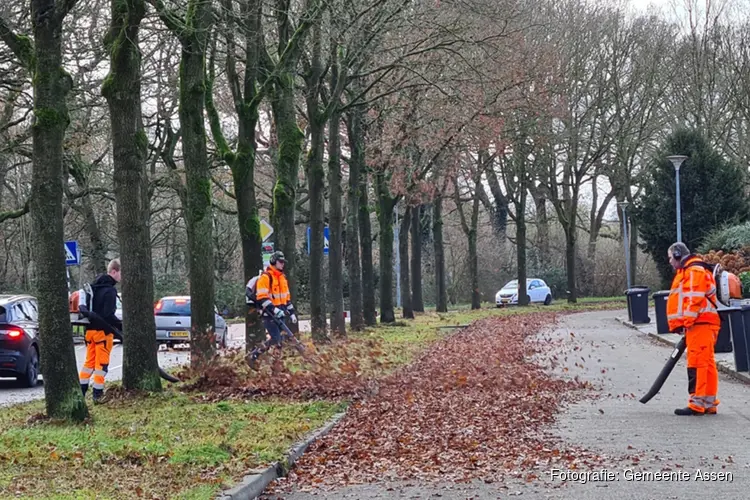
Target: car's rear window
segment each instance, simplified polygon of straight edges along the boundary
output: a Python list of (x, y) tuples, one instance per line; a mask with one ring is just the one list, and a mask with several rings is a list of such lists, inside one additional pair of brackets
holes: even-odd
[(4, 307), (0, 306), (0, 323), (4, 323), (7, 322), (7, 317), (6, 310)]
[(191, 316), (190, 299), (162, 299), (157, 304), (155, 312), (156, 315), (183, 316)]

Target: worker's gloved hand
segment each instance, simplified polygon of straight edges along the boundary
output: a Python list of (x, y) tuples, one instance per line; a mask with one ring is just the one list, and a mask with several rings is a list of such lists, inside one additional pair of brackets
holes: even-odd
[(673, 331), (673, 333), (681, 335), (684, 335), (686, 332), (686, 328), (684, 327), (679, 327)]
[(283, 319), (285, 315), (285, 313), (283, 310), (275, 307), (273, 313), (275, 317), (279, 319)]
[(290, 318), (293, 324), (296, 324), (298, 320), (297, 319), (296, 315), (293, 312), (290, 316)]

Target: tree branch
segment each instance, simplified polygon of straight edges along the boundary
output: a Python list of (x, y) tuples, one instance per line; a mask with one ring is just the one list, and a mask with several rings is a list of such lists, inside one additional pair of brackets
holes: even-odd
[(33, 44), (30, 38), (26, 36), (20, 36), (13, 32), (2, 17), (0, 17), (0, 37), (19, 60), (24, 67), (30, 71), (33, 65), (33, 53), (34, 49)]
[(29, 212), (29, 203), (30, 202), (26, 201), (23, 207), (19, 209), (6, 211), (4, 212), (0, 212), (0, 223), (4, 222), (5, 220), (12, 219), (20, 218), (21, 217)]

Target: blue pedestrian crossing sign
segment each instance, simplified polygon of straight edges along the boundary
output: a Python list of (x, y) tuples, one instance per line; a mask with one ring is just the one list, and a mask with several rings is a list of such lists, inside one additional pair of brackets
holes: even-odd
[(64, 243), (66, 262), (66, 266), (71, 266), (80, 265), (81, 258), (80, 249), (77, 241), (73, 240), (74, 241), (65, 241)]
[[(324, 232), (324, 255), (328, 255), (329, 251), (329, 227), (325, 225)], [(309, 225), (307, 228), (307, 251), (308, 255), (310, 254), (311, 242), (311, 228)]]

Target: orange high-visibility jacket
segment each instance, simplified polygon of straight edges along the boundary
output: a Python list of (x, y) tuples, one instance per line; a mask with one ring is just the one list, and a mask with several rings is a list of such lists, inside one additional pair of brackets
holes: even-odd
[(720, 318), (717, 310), (716, 283), (711, 272), (700, 266), (689, 266), (692, 263), (701, 261), (698, 257), (692, 256), (686, 260), (684, 267), (677, 270), (671, 288), (667, 303), (667, 315), (670, 332), (680, 327), (690, 328), (696, 324), (707, 324), (720, 326)]
[(284, 273), (270, 265), (262, 275), (258, 279), (256, 286), (256, 300), (260, 303), (262, 308), (268, 310), (270, 306), (280, 307), (281, 306), (288, 306), (291, 302), (291, 297), (287, 279)]

